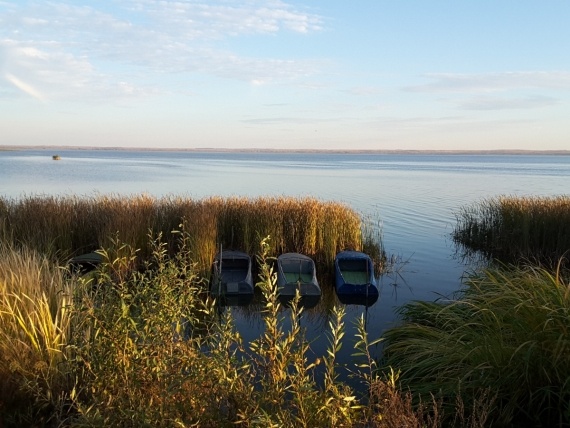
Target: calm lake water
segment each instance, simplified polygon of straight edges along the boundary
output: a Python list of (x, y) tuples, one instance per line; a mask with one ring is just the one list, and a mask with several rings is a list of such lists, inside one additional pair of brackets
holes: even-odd
[[(143, 192), (158, 196), (175, 194), (196, 198), (212, 196), (308, 196), (344, 202), (380, 226), (386, 251), (398, 261), (398, 274), (386, 275), (379, 279), (381, 293), (378, 301), (368, 309), (357, 305), (346, 305), (347, 339), (339, 358), (341, 362), (351, 362), (353, 322), (362, 314), (366, 315), (368, 332), (374, 339), (396, 322), (393, 309), (411, 300), (431, 300), (450, 295), (460, 287), (462, 274), (469, 269), (456, 255), (456, 250), (449, 236), (455, 225), (455, 214), (463, 207), (497, 195), (547, 196), (570, 193), (570, 156), (530, 155), (353, 154), (143, 152), (128, 151), (82, 150), (57, 151), (62, 160), (52, 161), (53, 150), (0, 151), (0, 195), (17, 198), (23, 195), (47, 194), (51, 195), (136, 194)], [(329, 327), (327, 315), (318, 305), (305, 313), (303, 322), (315, 353), (322, 354), (328, 345), (324, 334)], [(260, 317), (243, 308), (234, 308), (238, 327), (246, 341), (257, 337), (263, 327)]]

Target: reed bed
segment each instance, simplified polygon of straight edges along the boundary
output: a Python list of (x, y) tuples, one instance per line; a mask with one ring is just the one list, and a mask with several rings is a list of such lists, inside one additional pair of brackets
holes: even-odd
[(337, 252), (347, 248), (359, 250), (366, 244), (370, 248), (379, 247), (379, 242), (366, 242), (363, 233), (362, 221), (357, 213), (344, 204), (319, 200), (314, 198), (262, 197), (253, 199), (236, 197), (228, 198), (215, 197), (198, 200), (173, 196), (158, 198), (147, 195), (117, 196), (100, 195), (88, 197), (68, 196), (29, 196), (16, 199), (0, 198), (0, 240), (15, 245), (22, 245), (64, 260), (70, 256), (94, 251), (109, 244), (109, 239), (113, 237), (137, 249), (139, 259), (149, 258), (151, 251), (148, 241), (148, 233), (155, 234), (162, 233), (169, 254), (177, 252), (177, 234), (172, 232), (180, 229), (182, 224), (191, 237), (189, 250), (201, 270), (207, 270), (219, 247), (238, 249), (253, 254), (261, 237), (271, 236), (275, 253), (288, 252), (300, 252), (315, 258), (319, 262), (331, 265)]
[(482, 415), (487, 414), (491, 425), (510, 426), (567, 426), (570, 422), (570, 339), (568, 324), (570, 313), (570, 284), (547, 270), (534, 267), (515, 268), (504, 266), (500, 268), (490, 268), (469, 277), (457, 300), (444, 302), (416, 302), (405, 305), (399, 310), (403, 323), (385, 333), (385, 354), (384, 367), (399, 370), (402, 385), (429, 401), (432, 393), (446, 405), (453, 405), (457, 397), (461, 397), (467, 411)]
[(457, 225), (453, 233), (453, 239), (467, 250), (480, 252), (487, 257), (511, 263), (523, 260), (554, 266), (570, 249), (570, 196), (563, 195), (554, 197), (531, 197), (503, 196), (487, 199), (468, 207), (463, 208), (457, 215)]

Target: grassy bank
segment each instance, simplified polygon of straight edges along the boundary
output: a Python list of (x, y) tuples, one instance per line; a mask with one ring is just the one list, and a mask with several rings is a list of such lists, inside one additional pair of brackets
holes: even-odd
[(521, 261), (530, 261), (552, 267), (570, 250), (570, 196), (546, 197), (526, 197), (503, 196), (488, 199), (464, 208), (457, 215), (457, 225), (453, 233), (454, 240), (468, 251), (480, 252), (487, 257), (510, 263), (517, 263)]
[(456, 425), (458, 399), (468, 420), (476, 418), (490, 426), (570, 426), (570, 335), (567, 327), (570, 314), (570, 284), (568, 280), (568, 251), (570, 247), (570, 197), (564, 196), (547, 198), (502, 196), (485, 200), (463, 209), (458, 213), (453, 238), (467, 255), (482, 255), (485, 260), (495, 262), (465, 277), (463, 289), (452, 299), (441, 299), (436, 302), (412, 302), (398, 309), (402, 324), (387, 331), (384, 336), (385, 343), (382, 371), (398, 371), (402, 387), (413, 391), (425, 401), (433, 397), (442, 405), (444, 424)]

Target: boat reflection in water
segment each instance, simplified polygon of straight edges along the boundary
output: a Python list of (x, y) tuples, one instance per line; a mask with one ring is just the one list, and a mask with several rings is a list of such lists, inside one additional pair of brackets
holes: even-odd
[[(306, 309), (311, 309), (315, 307), (320, 302), (321, 295), (301, 295), (298, 307)], [(284, 295), (280, 294), (278, 297), (279, 302), (285, 307), (290, 307), (293, 300), (295, 296), (289, 295)]]
[(359, 305), (364, 306), (367, 308), (375, 304), (379, 297), (378, 293), (368, 296), (362, 295), (336, 294), (340, 302), (346, 305)]
[(217, 303), (222, 307), (244, 307), (249, 305), (253, 302), (254, 294), (230, 295), (224, 295), (217, 297)]

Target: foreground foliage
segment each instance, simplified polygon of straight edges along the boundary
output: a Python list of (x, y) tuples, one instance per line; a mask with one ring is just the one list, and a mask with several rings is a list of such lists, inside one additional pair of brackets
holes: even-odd
[(73, 387), (73, 379), (66, 375), (66, 364), (68, 360), (72, 315), (72, 296), (73, 282), (64, 279), (62, 270), (53, 265), (47, 258), (29, 250), (14, 251), (4, 245), (0, 246), (0, 413), (9, 411), (14, 418), (15, 425), (25, 426), (25, 421), (33, 420), (40, 424), (51, 419), (54, 413), (65, 408), (66, 399)]
[(535, 268), (500, 267), (488, 269), (469, 278), (464, 289), (457, 300), (444, 302), (417, 302), (408, 304), (399, 309), (403, 324), (386, 332), (385, 362), (386, 367), (397, 367), (401, 372), (400, 378), (403, 385), (428, 400), (433, 394), (447, 406), (455, 404), (456, 397), (461, 397), (468, 415), (488, 416), (490, 422), (500, 426), (568, 426), (570, 419), (570, 337), (568, 329), (570, 314), (570, 284), (547, 270)]
[[(368, 394), (362, 397), (337, 378), (336, 354), (344, 340), (343, 308), (333, 308), (328, 332), (330, 346), (324, 355), (314, 357), (300, 322), (303, 312), (297, 296), (289, 310), (282, 309), (277, 296), (276, 279), (271, 267), (269, 245), (263, 240), (260, 255), (260, 287), (264, 297), (264, 333), (251, 343), (244, 344), (234, 326), (231, 308), (220, 307), (208, 296), (188, 250), (192, 238), (188, 231), (179, 232), (179, 252), (171, 257), (160, 235), (151, 238), (152, 255), (144, 269), (132, 269), (137, 250), (116, 238), (101, 254), (105, 261), (99, 270), (85, 277), (77, 277), (55, 266), (46, 258), (32, 251), (3, 246), (0, 250), (0, 280), (2, 296), (0, 303), (0, 374), (4, 382), (0, 397), (0, 425), (5, 426), (88, 426), (177, 427), (262, 426), (308, 427), (353, 426), (400, 426), (402, 421), (414, 422), (408, 426), (423, 426), (424, 416), (411, 408), (411, 400), (401, 397), (394, 382), (386, 382), (378, 376), (370, 348), (376, 344), (369, 341), (361, 318), (354, 344), (356, 351), (353, 372), (368, 385)], [(324, 374), (324, 383), (316, 383), (317, 370)], [(396, 414), (386, 403), (401, 403)]]

